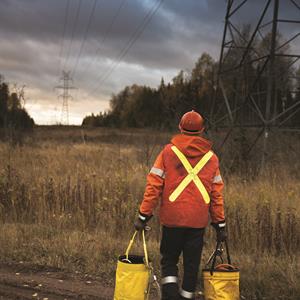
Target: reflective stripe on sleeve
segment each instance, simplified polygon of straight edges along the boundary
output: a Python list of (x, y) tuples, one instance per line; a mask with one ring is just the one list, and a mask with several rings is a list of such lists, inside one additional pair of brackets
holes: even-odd
[(147, 220), (146, 219), (146, 217), (141, 215), (140, 213), (139, 215), (139, 219), (143, 221)]
[(214, 177), (213, 182), (213, 183), (217, 183), (222, 182), (222, 179), (221, 175), (218, 175)]
[(150, 173), (157, 175), (163, 178), (165, 178), (165, 174), (164, 171), (158, 168), (154, 167), (152, 167), (150, 171)]
[(220, 228), (226, 227), (226, 223), (219, 223), (218, 226)]
[(187, 299), (194, 299), (195, 295), (195, 293), (186, 291), (182, 289), (181, 288), (180, 294), (181, 296)]
[(177, 283), (178, 281), (178, 277), (174, 276), (167, 276), (161, 279), (161, 283), (162, 285), (170, 283)]

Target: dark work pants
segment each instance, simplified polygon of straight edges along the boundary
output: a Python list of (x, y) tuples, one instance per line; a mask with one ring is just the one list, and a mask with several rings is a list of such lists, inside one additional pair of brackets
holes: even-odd
[[(183, 276), (182, 289), (187, 292), (194, 293), (196, 286), (198, 273), (203, 245), (203, 241), (204, 229), (192, 228), (172, 228), (163, 226), (162, 231), (162, 238), (160, 247), (161, 257), (161, 264), (162, 280), (165, 278), (173, 278), (178, 276), (178, 269), (177, 265), (182, 252), (183, 254), (184, 274)], [(175, 300), (179, 299), (178, 284), (173, 282), (173, 283), (162, 284), (162, 300)]]

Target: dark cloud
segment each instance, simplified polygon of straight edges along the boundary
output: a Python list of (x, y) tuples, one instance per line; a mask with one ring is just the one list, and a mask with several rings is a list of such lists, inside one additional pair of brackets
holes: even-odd
[[(0, 2), (0, 15), (1, 37), (6, 38), (14, 37), (16, 43), (23, 39), (28, 39), (37, 40), (42, 42), (60, 46), (62, 41), (64, 16), (66, 1), (26, 0), (11, 0), (8, 5), (4, 2)], [(186, 37), (190, 37), (191, 48), (200, 41), (193, 39), (194, 33), (198, 31), (198, 26), (192, 26), (185, 28), (185, 22), (176, 15), (168, 11), (170, 1), (165, 1), (161, 9), (153, 19), (150, 26), (148, 26), (143, 34), (139, 39), (137, 44), (140, 48), (133, 47), (126, 57), (130, 61), (139, 59), (139, 63), (148, 62), (150, 64), (149, 57), (153, 57), (153, 48), (156, 47), (157, 57), (164, 57), (164, 59), (153, 59), (153, 63), (161, 66), (162, 61), (164, 67), (174, 67), (174, 64), (178, 63), (178, 58), (185, 53), (182, 43), (184, 40), (184, 45), (188, 46), (185, 41)], [(128, 41), (151, 8), (158, 2), (156, 1), (144, 1), (149, 4), (144, 6), (143, 1), (138, 1), (127, 0), (123, 6), (122, 10), (106, 38), (105, 45), (99, 45), (102, 55), (115, 59)], [(66, 30), (66, 37), (64, 44), (63, 55), (69, 57), (69, 55), (76, 57), (79, 53), (75, 46), (80, 44), (83, 38), (84, 31), (87, 25), (87, 18), (91, 9), (93, 0), (84, 1), (78, 21), (77, 26), (73, 29), (75, 18), (78, 2), (77, 0), (71, 0), (71, 4), (69, 14)], [(96, 41), (101, 42), (106, 34), (110, 23), (121, 1), (103, 1), (99, 0), (93, 22), (88, 35), (87, 45), (90, 41)], [(193, 6), (199, 6), (196, 1), (191, 1), (191, 8), (187, 5), (181, 5), (181, 8), (189, 7), (186, 17), (190, 20), (194, 17), (187, 14), (195, 10)], [(74, 39), (72, 43), (72, 48), (69, 50), (73, 30), (74, 30)], [(175, 47), (169, 47), (174, 41), (178, 42)], [(184, 62), (186, 57), (183, 57), (179, 62)], [(178, 31), (180, 26), (185, 30)], [(92, 53), (84, 53), (88, 55), (92, 55)], [(178, 6), (178, 11), (182, 10)], [(89, 48), (85, 46), (85, 51)], [(168, 51), (170, 55), (165, 55)]]
[[(196, 60), (204, 51), (208, 52), (216, 59), (218, 58), (223, 30), (226, 7), (226, 0), (165, 0), (156, 14), (134, 44), (119, 63), (118, 59), (138, 27), (159, 0), (120, 0), (98, 0), (94, 16), (80, 58), (79, 55), (94, 0), (82, 0), (82, 5), (76, 27), (75, 21), (79, 0), (70, 0), (70, 7), (64, 36), (65, 15), (67, 0), (0, 0), (0, 71), (10, 80), (25, 83), (30, 87), (35, 88), (34, 96), (49, 102), (56, 97), (52, 88), (57, 84), (62, 67), (72, 71), (79, 60), (73, 82), (80, 88), (81, 98), (93, 96), (87, 96), (92, 88), (99, 86), (93, 101), (97, 98), (107, 100), (110, 94), (117, 91), (127, 84), (137, 83), (154, 85), (159, 83), (161, 75), (170, 80), (180, 69), (191, 70)], [(266, 1), (260, 0), (249, 0), (232, 20), (238, 26), (247, 23), (255, 24)], [(299, 19), (299, 12), (290, 0), (281, 0), (280, 5), (280, 18), (290, 18)], [(282, 26), (280, 30), (287, 36), (296, 32), (295, 26)], [(112, 27), (108, 29), (122, 2), (122, 8)], [(104, 83), (101, 78), (108, 77)], [(271, 8), (267, 18), (271, 16)]]

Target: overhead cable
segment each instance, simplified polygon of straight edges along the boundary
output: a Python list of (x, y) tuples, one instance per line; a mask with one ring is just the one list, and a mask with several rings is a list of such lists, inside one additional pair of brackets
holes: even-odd
[(111, 63), (110, 68), (107, 72), (103, 73), (99, 79), (100, 82), (98, 84), (89, 94), (90, 95), (94, 94), (102, 85), (109, 77), (115, 69), (120, 63), (122, 59), (123, 59), (134, 44), (142, 34), (147, 26), (150, 22), (162, 4), (164, 0), (160, 0), (159, 2), (154, 5), (146, 15), (141, 23), (137, 28), (132, 36), (129, 40), (125, 47), (121, 50), (117, 58)]
[(65, 61), (63, 69), (64, 69), (64, 71), (67, 66), (70, 54), (70, 53), (72, 46), (74, 38), (74, 34), (77, 27), (78, 20), (81, 8), (82, 2), (82, 0), (79, 0), (79, 1), (76, 13), (75, 19), (72, 30), (71, 39), (68, 49), (68, 50)]
[(112, 29), (120, 13), (122, 8), (124, 5), (126, 1), (127, 0), (122, 0), (116, 12), (111, 21), (104, 34), (102, 40), (97, 44), (99, 45), (97, 49), (95, 54), (94, 59), (91, 60), (85, 69), (88, 71), (91, 66), (92, 65), (96, 63), (100, 56), (99, 55), (101, 51), (102, 47), (102, 46), (106, 40)]
[(89, 16), (88, 22), (84, 35), (84, 37), (81, 44), (79, 53), (78, 54), (74, 68), (72, 72), (72, 77), (74, 78), (77, 68), (80, 58), (82, 54), (83, 49), (87, 39), (88, 33), (90, 29), (91, 25), (94, 15), (96, 9), (97, 3), (98, 0), (94, 0), (93, 6), (91, 12)]
[(70, 0), (67, 0), (67, 3), (65, 11), (64, 21), (63, 32), (63, 36), (61, 41), (61, 45), (59, 55), (59, 74), (61, 73), (62, 63), (62, 57), (64, 45), (65, 41), (66, 31), (68, 19), (69, 14)]

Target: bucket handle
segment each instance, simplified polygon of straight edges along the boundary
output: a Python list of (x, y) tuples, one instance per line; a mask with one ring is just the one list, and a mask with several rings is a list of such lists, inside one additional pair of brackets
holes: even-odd
[[(149, 267), (148, 255), (146, 243), (145, 236), (145, 230), (142, 230), (143, 246), (145, 258), (145, 262), (147, 267)], [(138, 231), (135, 231), (130, 241), (125, 254), (126, 256), (126, 260), (128, 261), (129, 252), (132, 247), (132, 246), (137, 235)]]
[[(220, 258), (223, 264), (223, 259), (222, 255), (224, 251), (223, 247), (222, 242), (217, 242), (216, 248), (212, 255), (210, 257), (206, 264), (207, 268), (211, 263), (210, 272), (212, 276), (215, 268), (217, 257), (221, 257)], [(227, 257), (227, 262), (230, 266), (231, 264), (231, 259), (227, 240), (225, 240), (225, 246)]]

